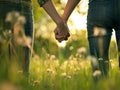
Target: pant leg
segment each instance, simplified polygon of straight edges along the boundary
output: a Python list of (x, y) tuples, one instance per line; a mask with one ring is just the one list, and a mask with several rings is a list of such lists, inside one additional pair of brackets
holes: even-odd
[[(0, 6), (2, 6), (2, 8), (0, 10), (2, 13), (2, 15), (0, 16), (3, 22), (4, 21), (2, 24), (3, 24), (3, 28), (5, 28), (1, 30), (4, 32), (3, 30), (7, 30), (6, 27), (11, 29), (11, 27), (9, 27), (9, 25), (5, 22), (6, 15), (7, 17), (8, 12), (12, 12), (13, 11), (18, 12), (21, 14), (19, 15), (24, 15), (26, 19), (26, 23), (24, 27), (25, 33), (25, 35), (31, 37), (32, 40), (33, 34), (33, 23), (32, 12), (31, 5), (29, 4), (25, 5), (25, 2), (24, 4), (22, 3), (16, 3), (0, 2), (1, 5)], [(19, 67), (23, 72), (28, 73), (29, 71), (29, 64), (31, 53), (30, 49), (26, 46), (16, 45), (15, 41), (14, 43), (14, 39), (13, 32), (12, 34), (12, 38), (13, 38), (11, 42), (11, 43), (8, 48), (9, 48), (8, 50), (10, 58), (10, 63), (14, 63), (12, 62), (17, 61), (17, 66), (19, 66)], [(14, 31), (10, 31), (12, 32)], [(32, 46), (32, 43), (31, 44)]]
[(115, 29), (116, 39), (118, 51), (118, 55), (119, 67), (120, 70), (120, 0), (116, 0), (116, 8), (115, 6), (116, 14), (116, 18), (115, 16), (116, 22)]
[(108, 74), (109, 66), (109, 49), (111, 37), (111, 35), (105, 35), (107, 36), (103, 36), (91, 37), (89, 39), (89, 44), (90, 52), (91, 56), (93, 56), (97, 58), (99, 65), (99, 66), (94, 67), (94, 64), (93, 67), (93, 72), (96, 70), (101, 70), (101, 71), (103, 75), (107, 75)]
[(88, 37), (90, 52), (91, 56), (95, 56), (97, 59), (99, 63), (99, 66), (94, 67), (94, 64), (93, 67), (93, 73), (95, 70), (99, 70), (101, 71), (103, 76), (106, 76), (108, 74), (109, 68), (109, 49), (111, 37), (113, 24), (112, 20), (114, 15), (113, 14), (113, 3), (112, 5), (113, 0), (93, 0), (93, 1), (89, 3), (89, 7), (87, 19), (87, 23)]

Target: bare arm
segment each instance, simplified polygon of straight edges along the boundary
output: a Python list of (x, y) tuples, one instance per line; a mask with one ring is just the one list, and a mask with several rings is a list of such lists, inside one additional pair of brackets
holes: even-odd
[(44, 9), (53, 20), (57, 25), (63, 23), (63, 21), (56, 10), (52, 2), (52, 0), (49, 0), (42, 6)]
[(57, 26), (57, 30), (53, 31), (55, 32), (55, 37), (59, 42), (63, 41), (63, 40), (68, 38), (69, 34), (69, 30), (66, 23), (65, 22), (61, 17), (56, 10), (56, 9), (53, 4), (52, 0), (44, 0), (43, 1), (45, 1), (45, 3), (43, 2), (42, 4), (42, 1), (43, 0), (39, 0), (37, 1), (41, 4), (39, 5), (43, 7), (43, 8), (52, 19), (56, 24)]
[(66, 23), (69, 17), (73, 11), (74, 9), (80, 1), (81, 0), (68, 0), (68, 1), (65, 7), (64, 12), (62, 16), (63, 19)]
[[(62, 19), (63, 19), (65, 23), (67, 23), (68, 19), (70, 16), (74, 9), (80, 1), (81, 0), (68, 0), (68, 1), (65, 7), (63, 15), (62, 14)], [(59, 27), (56, 27), (55, 32), (56, 39), (60, 42), (64, 40), (67, 40), (70, 35), (68, 30), (68, 32), (67, 35), (62, 38), (61, 39), (61, 35), (59, 33)], [(62, 31), (65, 32), (67, 31)]]

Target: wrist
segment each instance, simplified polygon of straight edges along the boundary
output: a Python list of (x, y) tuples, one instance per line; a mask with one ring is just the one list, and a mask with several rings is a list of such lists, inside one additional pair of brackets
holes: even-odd
[(61, 18), (62, 18), (65, 23), (67, 23), (68, 19), (69, 18), (65, 18), (67, 17), (63, 15)]
[(62, 20), (60, 20), (56, 23), (58, 27), (60, 27), (64, 25), (65, 24), (64, 20), (60, 19)]

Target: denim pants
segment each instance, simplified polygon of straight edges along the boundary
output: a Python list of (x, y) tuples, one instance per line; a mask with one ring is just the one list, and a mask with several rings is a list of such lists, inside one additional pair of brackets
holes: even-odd
[(108, 74), (109, 66), (109, 49), (110, 43), (112, 32), (114, 29), (116, 36), (117, 45), (118, 49), (118, 52), (120, 52), (120, 0), (90, 0), (89, 5), (87, 20), (88, 39), (89, 43), (90, 52), (91, 56), (95, 56), (97, 59), (99, 63), (99, 66), (97, 67), (93, 67), (93, 71), (97, 69), (101, 70), (101, 71), (103, 75), (107, 75)]
[[(25, 37), (26, 36), (28, 36), (32, 38), (33, 40), (33, 22), (32, 13), (31, 4), (30, 0), (27, 0), (23, 2), (14, 2), (2, 0), (0, 2), (0, 35), (6, 31), (4, 30), (8, 30), (11, 29), (11, 28), (8, 23), (5, 22), (6, 17), (8, 13), (13, 11), (18, 12), (26, 18), (26, 22), (24, 26)], [(12, 40), (11, 44), (12, 42), (12, 49), (10, 45), (9, 44), (7, 48), (9, 49), (5, 49), (8, 51), (5, 51), (6, 56), (9, 55), (9, 62), (13, 63), (14, 62), (13, 59), (18, 61), (17, 64), (23, 72), (28, 73), (29, 71), (29, 64), (31, 53), (31, 52), (28, 48), (27, 46), (19, 46), (18, 44), (18, 46), (14, 44), (14, 43)], [(2, 49), (0, 49), (1, 50), (0, 53), (0, 65), (2, 65), (1, 61), (2, 62), (3, 61), (4, 62), (3, 58), (4, 59), (3, 57), (2, 59), (2, 56), (4, 52), (3, 53)], [(11, 36), (12, 34), (13, 35), (13, 32), (14, 31), (10, 31), (12, 32)], [(4, 46), (4, 42), (2, 45), (1, 43), (1, 48), (2, 46), (3, 44)], [(15, 38), (12, 36), (13, 39)]]

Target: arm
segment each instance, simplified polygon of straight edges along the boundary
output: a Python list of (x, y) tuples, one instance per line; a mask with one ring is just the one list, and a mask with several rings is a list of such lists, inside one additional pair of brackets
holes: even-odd
[(38, 0), (38, 1), (41, 7), (42, 5), (43, 8), (52, 19), (56, 24), (57, 26), (57, 31), (55, 31), (56, 36), (55, 34), (55, 36), (58, 41), (63, 41), (63, 40), (68, 38), (65, 36), (69, 36), (69, 30), (66, 23), (64, 21), (58, 13), (55, 8), (52, 2), (52, 0)]
[(65, 7), (64, 12), (62, 16), (63, 19), (66, 23), (69, 17), (73, 11), (74, 9), (80, 1), (81, 0), (68, 0), (68, 1)]
[[(66, 24), (68, 20), (68, 19), (73, 11), (74, 9), (80, 1), (81, 0), (68, 0), (68, 1), (65, 7), (64, 12), (62, 16), (62, 20), (63, 19)], [(55, 32), (56, 39), (60, 42), (64, 40), (67, 40), (70, 35), (68, 31), (68, 34), (63, 38), (61, 38), (61, 35), (59, 33), (59, 27), (56, 27)], [(65, 32), (64, 30), (63, 32)]]
[(52, 0), (38, 0), (38, 1), (41, 7), (42, 5), (43, 8), (52, 19), (57, 25), (62, 24), (63, 24), (64, 21), (63, 21), (58, 13), (55, 8), (52, 2)]

